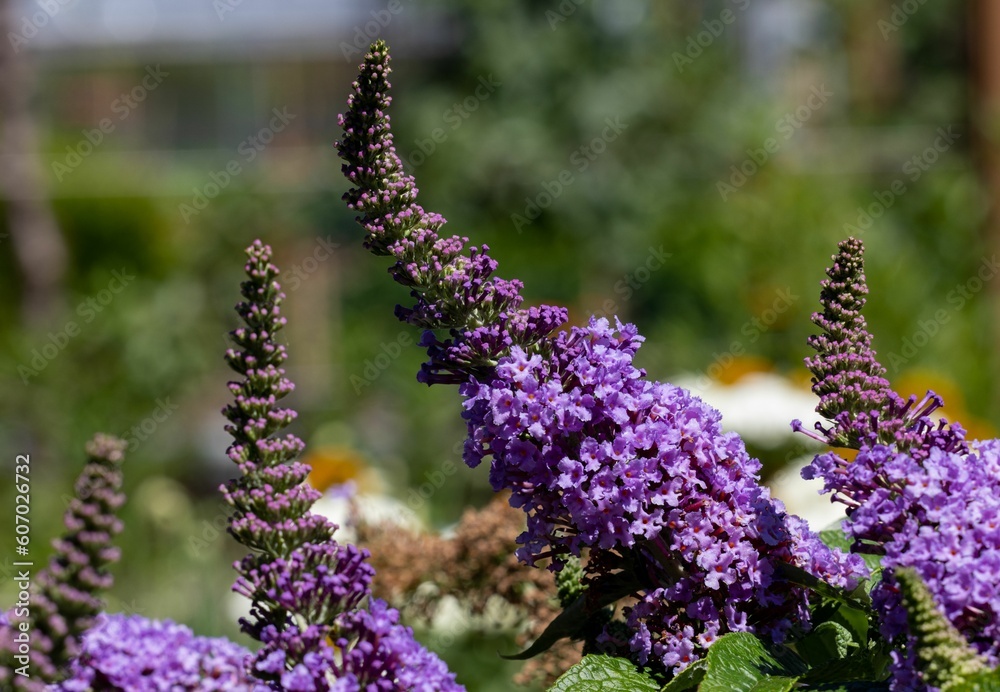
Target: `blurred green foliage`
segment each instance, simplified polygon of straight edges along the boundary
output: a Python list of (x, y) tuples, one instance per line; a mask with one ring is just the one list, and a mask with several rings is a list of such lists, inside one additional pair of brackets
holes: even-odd
[[(769, 63), (750, 39), (768, 18), (743, 2), (435, 0), (458, 38), (448, 50), (424, 56), (396, 53), (393, 116), (397, 148), (416, 175), (424, 208), (445, 214), (451, 231), (492, 247), (504, 277), (524, 279), (528, 301), (567, 304), (575, 324), (602, 310), (636, 323), (648, 340), (638, 358), (654, 379), (707, 370), (736, 343), (785, 373), (800, 371), (823, 270), (848, 225), (898, 179), (907, 187), (862, 235), (868, 247), (869, 323), (884, 363), (943, 308), (950, 320), (889, 377), (926, 367), (958, 385), (969, 412), (996, 421), (993, 286), (956, 308), (948, 293), (969, 280), (992, 251), (982, 240), (987, 202), (972, 156), (970, 89), (961, 1), (929, 2), (884, 41), (876, 23), (890, 8), (845, 0), (810, 3), (811, 31)], [(250, 171), (185, 224), (177, 209), (229, 155), (202, 162), (180, 157), (162, 176), (167, 193), (94, 197), (73, 190), (119, 188), (135, 175), (104, 158), (53, 189), (54, 204), (71, 257), (62, 308), (42, 325), (26, 326), (17, 310), (23, 283), (8, 241), (0, 245), (1, 336), (0, 341), (0, 444), (11, 470), (15, 453), (32, 453), (34, 555), (58, 529), (63, 502), (83, 461), (82, 444), (98, 429), (136, 440), (127, 458), (124, 551), (110, 605), (185, 622), (200, 632), (241, 638), (223, 604), (238, 553), (224, 534), (198, 549), (221, 510), (216, 487), (229, 476), (220, 408), (225, 401), (224, 333), (234, 327), (243, 248), (256, 236), (272, 244), (283, 269), (305, 264), (323, 238), (340, 244), (331, 259), (317, 263), (288, 297), (289, 375), (301, 386), (291, 402), (301, 413), (296, 429), (310, 444), (310, 432), (334, 421), (343, 424), (324, 444), (351, 443), (402, 497), (448, 459), (458, 461), (464, 432), (457, 392), (414, 383), (422, 354), (412, 345), (397, 358), (377, 359), (404, 331), (391, 309), (407, 297), (361, 247), (360, 232), (339, 198), (346, 186), (331, 148), (307, 173), (313, 187), (289, 193), (263, 171)], [(437, 527), (456, 521), (464, 505), (482, 505), (490, 494), (485, 470), (461, 468), (422, 510)], [(25, 385), (20, 368), (72, 319), (83, 329)], [(915, 180), (903, 167), (951, 125), (961, 136)], [(137, 277), (88, 323), (78, 307), (107, 286), (114, 269)], [(724, 197), (718, 186), (772, 137), (779, 147), (744, 183)], [(236, 78), (224, 97), (250, 109), (244, 123), (260, 122), (271, 108)], [(727, 9), (735, 19), (688, 64), (676, 59)], [(332, 143), (350, 79), (321, 89), (331, 101), (322, 139)], [(795, 297), (766, 329), (752, 327), (782, 291)], [(165, 398), (178, 408), (139, 440), (137, 432)], [(804, 120), (795, 115), (821, 85), (833, 94)], [(52, 130), (50, 151), (59, 152), (77, 132)], [(64, 81), (41, 73), (42, 102)], [(457, 662), (473, 647), (454, 645), (441, 653)], [(359, 55), (343, 66), (334, 54), (337, 74), (350, 75)], [(644, 274), (639, 269), (664, 253), (663, 265)], [(0, 552), (11, 555), (11, 532), (3, 533)], [(607, 136), (609, 119), (625, 126), (613, 139)], [(870, 69), (869, 60), (885, 60), (886, 70)], [(0, 594), (10, 598), (13, 586), (4, 579)], [(790, 117), (801, 124), (784, 137)], [(406, 24), (411, 7), (393, 21)]]

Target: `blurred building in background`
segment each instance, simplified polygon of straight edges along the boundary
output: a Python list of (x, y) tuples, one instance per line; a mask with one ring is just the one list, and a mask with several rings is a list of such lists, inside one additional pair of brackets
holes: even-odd
[[(400, 1), (391, 13), (384, 3), (362, 0), (331, 2), (304, 0), (277, 5), (269, 0), (114, 0), (95, 2), (25, 0), (12, 6), (17, 46), (37, 65), (39, 122), (51, 136), (49, 170), (59, 184), (51, 186), (54, 196), (183, 195), (189, 190), (185, 167), (201, 172), (221, 156), (240, 157), (239, 146), (268, 125), (273, 109), (284, 110), (295, 123), (268, 154), (273, 164), (248, 176), (282, 172), (267, 179), (266, 190), (279, 195), (330, 185), (311, 176), (316, 158), (328, 155), (342, 96), (369, 42), (379, 35), (391, 40), (399, 57), (424, 59), (448, 49), (451, 40), (440, 19)], [(88, 161), (74, 166), (74, 153)], [(100, 123), (106, 120), (111, 124), (102, 133)]]

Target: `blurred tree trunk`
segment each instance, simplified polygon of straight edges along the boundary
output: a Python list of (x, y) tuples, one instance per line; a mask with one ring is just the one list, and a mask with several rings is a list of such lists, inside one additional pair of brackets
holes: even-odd
[[(974, 85), (973, 90), (973, 113), (974, 139), (972, 150), (979, 166), (990, 208), (985, 231), (987, 254), (1000, 249), (1000, 3), (995, 0), (977, 0), (970, 3), (969, 28)], [(996, 351), (1000, 353), (1000, 282), (992, 280), (989, 284), (993, 305), (994, 342), (997, 346)], [(993, 387), (993, 405), (1000, 405), (1000, 389)]]
[(12, 0), (0, 0), (0, 151), (3, 155), (0, 171), (0, 194), (3, 198), (8, 232), (23, 278), (23, 315), (27, 323), (40, 324), (57, 307), (67, 260), (66, 248), (48, 199), (43, 170), (38, 160), (38, 134), (29, 109), (34, 90), (34, 78), (25, 54), (25, 42), (12, 40), (20, 31)]

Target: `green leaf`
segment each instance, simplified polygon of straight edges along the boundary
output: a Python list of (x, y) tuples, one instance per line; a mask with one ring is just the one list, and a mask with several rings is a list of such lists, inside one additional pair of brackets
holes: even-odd
[(564, 638), (579, 639), (581, 633), (592, 615), (584, 607), (584, 596), (580, 596), (577, 601), (563, 611), (549, 624), (541, 635), (525, 650), (516, 654), (499, 654), (501, 658), (508, 660), (526, 660), (534, 657), (550, 649), (555, 643)]
[[(838, 521), (819, 532), (819, 536), (822, 542), (829, 547), (839, 549), (846, 553), (850, 553), (853, 542), (846, 534), (841, 527), (841, 522)], [(881, 559), (878, 555), (864, 554), (860, 555), (872, 573), (872, 584), (878, 580), (878, 575), (882, 572)]]
[(845, 604), (839, 607), (832, 617), (831, 620), (840, 624), (847, 628), (854, 636), (854, 640), (863, 648), (867, 648), (869, 643), (869, 633), (870, 627), (869, 610), (861, 609)]
[(754, 692), (788, 692), (793, 689), (796, 685), (798, 678), (784, 677), (768, 677), (755, 684), (751, 689)]
[(848, 605), (863, 610), (867, 610), (871, 600), (863, 582), (851, 591), (834, 586), (822, 580), (798, 566), (788, 563), (781, 562), (776, 565), (775, 573), (783, 579), (811, 590), (828, 600)]
[(839, 549), (845, 552), (850, 552), (850, 547), (852, 543), (842, 528), (842, 520), (837, 520), (819, 531), (819, 536), (822, 542), (831, 548)]
[(814, 611), (815, 628), (793, 644), (793, 648), (805, 659), (811, 669), (799, 680), (811, 687), (816, 684), (842, 684), (861, 681), (869, 682), (883, 679), (887, 653), (880, 637), (876, 636), (874, 649), (869, 638), (871, 623), (869, 610), (862, 610), (849, 605), (830, 602)]
[(807, 670), (804, 662), (788, 649), (767, 646), (751, 633), (739, 632), (725, 635), (712, 645), (706, 656), (707, 664), (705, 677), (699, 689), (703, 692), (780, 692), (792, 689), (801, 674)]
[(576, 638), (585, 626), (592, 614), (586, 609), (585, 604), (586, 595), (580, 595), (575, 602), (564, 610), (550, 623), (539, 637), (526, 649), (519, 653), (510, 655), (500, 654), (500, 657), (509, 660), (526, 660), (545, 652), (553, 646), (556, 642), (565, 637)]
[(662, 688), (661, 692), (684, 692), (697, 689), (704, 678), (707, 665), (707, 659), (699, 659), (686, 668), (666, 685)]
[(605, 655), (587, 655), (578, 663), (564, 673), (549, 690), (549, 692), (659, 692), (660, 686), (650, 677), (637, 669), (629, 660)]
[(820, 624), (796, 644), (796, 650), (810, 666), (820, 666), (828, 664), (832, 660), (845, 658), (852, 649), (857, 649), (858, 645), (851, 631), (843, 625), (834, 621), (828, 621)]
[(579, 639), (590, 621), (606, 606), (636, 591), (637, 585), (633, 580), (614, 575), (590, 587), (597, 593), (597, 597), (589, 597), (588, 592), (584, 592), (568, 607), (563, 610), (547, 627), (534, 643), (525, 650), (517, 654), (509, 655), (500, 654), (501, 658), (509, 660), (526, 660), (546, 651), (562, 638)]
[(889, 691), (889, 682), (878, 682), (866, 681), (860, 682), (854, 681), (843, 683), (834, 683), (815, 685), (810, 685), (807, 689), (826, 692), (864, 692)]
[[(847, 658), (837, 659), (832, 659), (825, 664), (811, 669), (800, 681), (808, 684), (810, 689), (816, 684), (842, 685), (851, 684), (871, 685), (882, 677), (877, 671), (869, 656), (864, 652)], [(871, 689), (882, 689), (877, 686)]]

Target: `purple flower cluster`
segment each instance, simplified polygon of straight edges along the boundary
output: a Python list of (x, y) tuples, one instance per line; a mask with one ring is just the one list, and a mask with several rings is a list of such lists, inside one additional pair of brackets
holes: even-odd
[[(338, 547), (335, 569), (330, 569), (328, 545), (305, 544), (286, 559), (278, 558), (260, 563), (252, 555), (245, 558), (240, 570), (246, 575), (238, 580), (235, 591), (251, 599), (261, 591), (266, 597), (259, 607), (300, 614), (308, 622), (328, 622), (341, 612), (356, 609), (366, 597), (374, 569), (366, 563), (367, 553), (350, 544)], [(274, 612), (267, 615), (278, 615)]]
[(428, 330), (422, 341), (431, 358), (417, 379), (461, 384), (469, 430), (464, 459), (473, 467), (490, 456), (492, 486), (512, 491), (511, 504), (524, 508), (529, 520), (517, 554), (528, 563), (551, 557), (557, 567), (563, 558), (590, 549), (589, 570), (615, 572), (623, 563), (637, 580), (631, 592), (640, 602), (628, 611), (633, 656), (678, 672), (726, 631), (755, 630), (779, 639), (793, 625), (808, 627), (808, 593), (777, 574), (782, 565), (795, 565), (838, 586), (852, 586), (867, 573), (860, 559), (829, 550), (758, 485), (759, 462), (748, 457), (738, 436), (721, 434), (718, 413), (682, 389), (649, 381), (631, 362), (641, 340), (634, 327), (594, 320), (588, 328), (552, 336), (566, 318), (566, 310), (547, 306), (520, 310), (520, 283), (491, 278), (496, 266), (484, 247), (463, 255), (466, 238), (442, 239), (437, 233), (445, 220), (418, 207), (413, 178), (405, 174), (394, 147), (387, 114), (389, 61), (386, 45), (379, 40), (366, 57), (341, 124), (346, 134), (338, 146), (352, 188), (344, 197), (366, 231), (366, 247), (375, 254), (395, 257), (390, 273), (410, 290), (417, 303), (413, 309), (396, 308), (399, 318), (426, 329), (450, 329), (450, 338), (444, 341)]
[(102, 609), (101, 592), (111, 587), (114, 580), (108, 568), (120, 558), (120, 551), (112, 542), (123, 527), (117, 513), (126, 500), (121, 488), (125, 442), (99, 433), (86, 446), (88, 461), (75, 482), (74, 495), (64, 515), (65, 534), (53, 541), (54, 552), (47, 567), (35, 576), (29, 606), (12, 610), (8, 619), (13, 626), (25, 619), (31, 623), (29, 678), (14, 675), (12, 671), (23, 666), (23, 659), (13, 659), (14, 655), (23, 653), (13, 638), (13, 628), (3, 627), (0, 631), (0, 681), (20, 689), (36, 689), (40, 682), (53, 682), (60, 679), (67, 664), (79, 652), (79, 639)]
[(187, 627), (167, 621), (152, 621), (139, 616), (102, 615), (84, 637), (80, 653), (71, 663), (69, 678), (51, 688), (60, 692), (91, 692), (104, 691), (151, 692), (164, 690), (181, 691), (256, 692), (268, 689), (245, 674), (245, 662), (251, 655), (249, 651), (223, 638), (196, 637)]
[(266, 654), (257, 658), (255, 669), (259, 674), (270, 675), (279, 681), (281, 690), (289, 692), (313, 692), (321, 689), (336, 692), (452, 692), (465, 689), (454, 682), (454, 674), (450, 673), (443, 661), (416, 642), (411, 629), (400, 624), (398, 612), (379, 599), (371, 598), (367, 607), (345, 612), (337, 620), (337, 627), (331, 630), (313, 624), (300, 631), (294, 625), (282, 632), (272, 625), (263, 629), (260, 638), (265, 645)]
[(358, 687), (346, 686), (337, 689), (351, 690), (360, 689), (368, 692), (406, 690), (410, 692), (438, 692), (464, 689), (454, 683), (453, 676), (442, 661), (415, 642), (411, 629), (400, 624), (398, 612), (379, 599), (371, 599), (368, 610), (357, 610), (345, 615), (340, 622), (341, 628), (336, 645), (344, 653), (338, 666), (339, 678), (349, 682), (357, 681)]
[(931, 419), (931, 415), (943, 402), (931, 392), (919, 404), (913, 396), (906, 402), (887, 387), (859, 312), (864, 302), (857, 297), (866, 293), (859, 240), (842, 241), (821, 296), (825, 318), (817, 321), (827, 334), (810, 340), (819, 355), (807, 360), (822, 398), (817, 410), (835, 423), (821, 439), (860, 450), (852, 462), (831, 451), (818, 456), (801, 472), (804, 479), (822, 478), (825, 492), (849, 509), (843, 530), (855, 541), (851, 550), (882, 555), (883, 578), (871, 592), (883, 635), (898, 646), (893, 652), (893, 689), (922, 689), (921, 676), (916, 668), (916, 641), (910, 631), (893, 570), (913, 567), (948, 620), (992, 665), (1000, 661), (1000, 503), (1000, 441), (968, 443), (961, 426)]
[(925, 582), (939, 608), (972, 645), (994, 665), (1000, 661), (1000, 451), (1000, 440), (973, 443), (973, 451), (955, 451), (933, 447), (923, 456), (899, 451), (896, 446), (878, 445), (862, 448), (853, 462), (847, 462), (831, 452), (817, 457), (804, 472), (806, 478), (818, 477), (824, 479), (824, 492), (831, 492), (850, 508), (845, 528), (862, 549), (884, 553), (882, 564), (888, 572), (871, 595), (881, 617), (882, 634), (893, 641), (907, 632), (906, 611), (899, 607), (898, 589), (891, 577), (894, 568), (912, 567)]
[[(377, 41), (365, 57), (348, 103), (348, 111), (338, 119), (345, 136), (337, 144), (346, 177), (353, 186), (344, 196), (349, 208), (359, 213), (358, 221), (366, 231), (365, 247), (377, 255), (389, 255), (396, 260), (390, 271), (396, 281), (409, 288), (416, 303), (412, 308), (397, 307), (398, 318), (426, 330), (422, 342), (430, 358), (417, 378), (429, 384), (465, 382), (469, 376), (487, 372), (515, 344), (530, 350), (545, 350), (548, 336), (568, 319), (565, 308), (549, 306), (522, 309), (521, 283), (492, 276), (497, 266), (487, 246), (466, 248), (469, 239), (457, 236), (442, 237), (437, 233), (446, 221), (442, 216), (424, 211), (416, 202), (418, 192), (412, 177), (405, 173), (394, 146), (387, 109), (390, 103), (388, 77), (390, 73), (388, 48), (383, 41)], [(432, 330), (449, 329), (449, 337), (442, 340)]]
[(640, 602), (628, 611), (632, 652), (640, 663), (658, 662), (675, 673), (697, 658), (717, 637), (729, 631), (755, 631), (780, 640), (792, 625), (809, 626), (808, 593), (780, 578), (780, 564), (793, 564), (836, 586), (853, 588), (867, 573), (860, 558), (830, 550), (797, 518), (789, 516), (758, 482), (759, 462), (748, 456), (738, 435), (720, 431), (720, 414), (684, 389), (647, 380), (632, 360), (642, 340), (633, 326), (594, 318), (587, 329), (575, 328), (556, 342), (550, 360), (516, 347), (499, 363), (490, 382), (469, 381), (463, 388), (469, 433), (464, 459), (472, 467), (491, 457), (490, 479), (495, 490), (511, 490), (511, 504), (524, 508), (529, 520), (518, 554), (529, 563), (543, 557), (579, 556), (586, 547), (594, 551), (636, 555), (643, 566), (642, 587), (635, 595)]
[(249, 664), (249, 672), (273, 689), (300, 692), (409, 689), (408, 680), (421, 679), (433, 689), (445, 691), (462, 690), (444, 664), (414, 641), (411, 631), (398, 625), (398, 613), (373, 602), (364, 611), (373, 570), (366, 562), (368, 552), (332, 540), (336, 525), (309, 510), (321, 493), (304, 483), (310, 466), (293, 460), (305, 446), (295, 435), (277, 436), (295, 417), (294, 411), (277, 405), (294, 388), (281, 367), (287, 355), (284, 347), (276, 343), (276, 334), (286, 323), (279, 310), (283, 298), (270, 248), (257, 241), (248, 248), (247, 279), (240, 287), (244, 299), (236, 308), (245, 325), (231, 334), (239, 349), (229, 349), (225, 359), (244, 378), (228, 385), (236, 400), (223, 411), (230, 422), (226, 430), (235, 438), (227, 453), (243, 474), (222, 489), (234, 509), (229, 532), (252, 552), (235, 565), (240, 575), (233, 589), (251, 600), (251, 619), (241, 619), (242, 630), (264, 644)]

